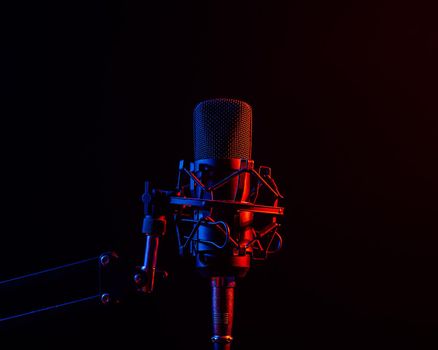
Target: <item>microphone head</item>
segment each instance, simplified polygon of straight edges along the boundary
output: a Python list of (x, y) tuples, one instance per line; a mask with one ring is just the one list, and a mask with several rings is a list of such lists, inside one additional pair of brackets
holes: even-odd
[(221, 98), (203, 101), (197, 104), (194, 110), (193, 123), (194, 145), (194, 160), (209, 159), (229, 159), (234, 158), (247, 159), (251, 159), (252, 143), (252, 108), (248, 103), (235, 99)]

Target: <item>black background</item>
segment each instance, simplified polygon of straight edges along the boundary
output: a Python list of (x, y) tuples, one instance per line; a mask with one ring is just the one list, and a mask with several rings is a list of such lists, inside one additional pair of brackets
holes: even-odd
[[(163, 2), (117, 1), (91, 1), (17, 3), (4, 9), (2, 82), (4, 102), (1, 123), (1, 279), (81, 259), (112, 248), (141, 259), (143, 244), (141, 233), (143, 180), (150, 179), (162, 187), (174, 186), (179, 159), (192, 159), (191, 113), (196, 102), (213, 97), (234, 97), (248, 101), (254, 108), (254, 160), (273, 167), (273, 174), (287, 198), (284, 224), (285, 250), (262, 266), (256, 266), (238, 287), (235, 325), (236, 349), (324, 348), (363, 349), (383, 347), (434, 348), (437, 344), (438, 320), (437, 255), (438, 233), (437, 98), (438, 27), (433, 6), (427, 2), (352, 1), (293, 1), (279, 5), (273, 2), (235, 1)], [(115, 308), (79, 307), (0, 325), (3, 337), (10, 333), (17, 344), (25, 339), (52, 348), (74, 344), (83, 349), (91, 342), (109, 348), (122, 347), (208, 349), (210, 312), (208, 284), (178, 254), (170, 233), (160, 252), (160, 264), (170, 272), (170, 280), (160, 286), (156, 296)]]

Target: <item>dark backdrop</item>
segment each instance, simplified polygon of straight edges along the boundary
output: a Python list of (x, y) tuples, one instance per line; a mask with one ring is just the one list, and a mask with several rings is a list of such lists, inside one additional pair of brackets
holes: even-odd
[[(333, 348), (350, 349), (393, 348), (407, 345), (410, 349), (435, 346), (438, 323), (437, 252), (438, 207), (437, 124), (437, 94), (438, 29), (434, 7), (426, 2), (366, 1), (290, 1), (286, 4), (248, 1), (156, 2), (150, 1), (92, 1), (15, 3), (2, 11), (4, 28), (2, 78), (4, 103), (1, 121), (1, 279), (92, 256), (110, 248), (141, 258), (143, 243), (141, 235), (143, 181), (150, 178), (164, 188), (174, 186), (179, 160), (192, 158), (191, 114), (195, 103), (210, 97), (234, 97), (248, 101), (254, 108), (254, 160), (273, 167), (273, 173), (285, 195), (284, 250), (262, 266), (255, 267), (237, 289), (236, 349), (288, 348), (305, 349)], [(170, 272), (170, 280), (160, 286), (158, 295), (114, 309), (79, 307), (0, 325), (3, 336), (12, 334), (17, 344), (26, 339), (52, 348), (73, 344), (85, 349), (89, 342), (110, 348), (117, 347), (208, 349), (210, 312), (208, 281), (199, 278), (187, 262), (179, 260), (171, 233), (160, 254), (160, 263)], [(18, 297), (8, 303), (22, 303)]]

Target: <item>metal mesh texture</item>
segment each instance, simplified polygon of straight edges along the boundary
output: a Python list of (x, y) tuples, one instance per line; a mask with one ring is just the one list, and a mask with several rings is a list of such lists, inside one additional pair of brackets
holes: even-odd
[(194, 148), (194, 156), (195, 160), (206, 159), (228, 159), (232, 158), (251, 159), (252, 141), (252, 109), (250, 105), (245, 102), (239, 100), (224, 98), (218, 98), (204, 101), (197, 104), (194, 110), (193, 122)]

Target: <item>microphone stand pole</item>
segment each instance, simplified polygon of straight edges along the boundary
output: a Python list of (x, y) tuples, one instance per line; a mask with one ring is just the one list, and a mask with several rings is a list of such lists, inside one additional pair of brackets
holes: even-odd
[(232, 331), (234, 311), (234, 293), (236, 281), (234, 277), (227, 276), (227, 277), (211, 277), (212, 299), (212, 313), (213, 335), (211, 339), (214, 345), (213, 350), (230, 350), (232, 339)]

